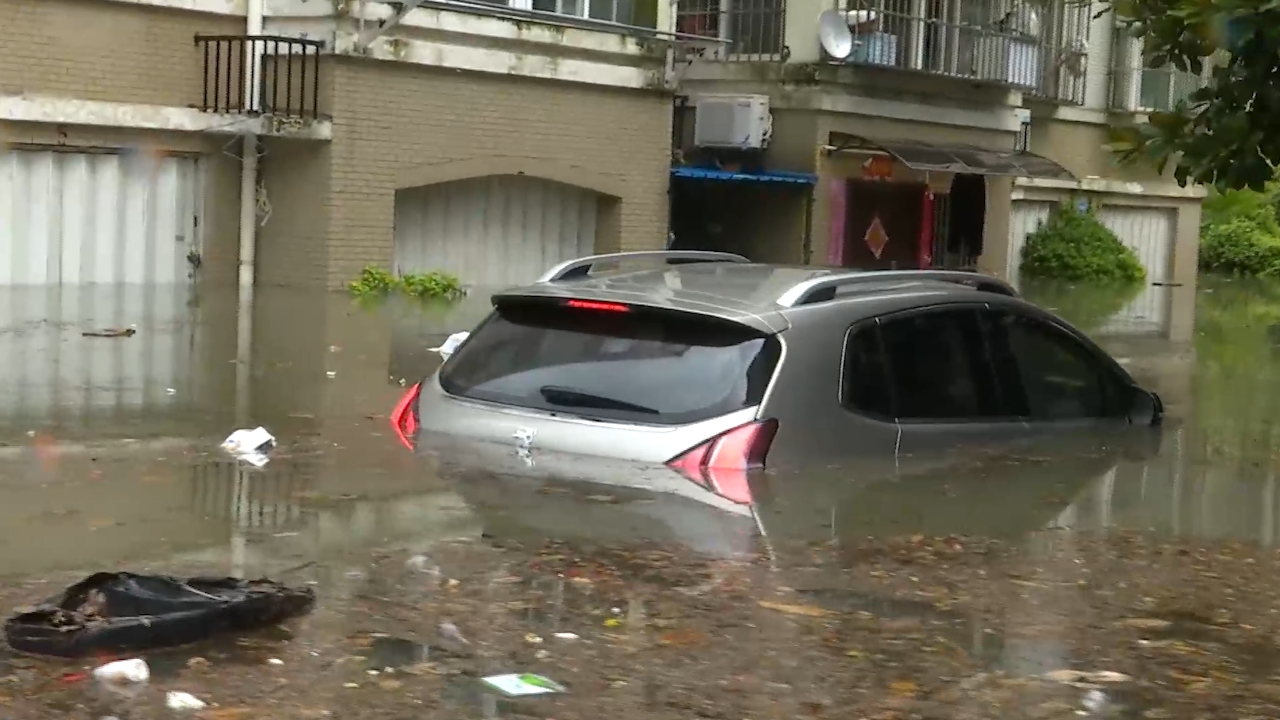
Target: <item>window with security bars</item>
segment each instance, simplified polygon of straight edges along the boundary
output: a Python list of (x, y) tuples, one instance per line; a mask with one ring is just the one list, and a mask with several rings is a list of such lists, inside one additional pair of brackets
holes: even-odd
[(477, 0), (481, 2), (523, 10), (531, 10), (593, 20), (597, 20), (631, 26), (651, 28), (656, 27), (657, 7), (655, 0)]
[(1204, 76), (1180, 70), (1170, 66), (1156, 68), (1142, 68), (1140, 76), (1139, 109), (1150, 112), (1167, 112), (1173, 110), (1179, 103), (1188, 99), (1190, 95), (1205, 84)]
[(684, 0), (679, 5), (677, 16), (677, 32), (695, 36), (725, 40), (727, 45), (720, 52), (722, 60), (766, 60), (781, 59), (783, 53), (785, 5), (783, 0)]

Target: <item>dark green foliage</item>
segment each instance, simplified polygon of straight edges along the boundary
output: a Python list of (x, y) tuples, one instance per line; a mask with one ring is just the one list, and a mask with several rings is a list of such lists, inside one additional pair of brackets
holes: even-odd
[(1206, 58), (1214, 58), (1211, 81), (1170, 112), (1153, 114), (1148, 122), (1116, 128), (1113, 146), (1125, 160), (1150, 159), (1161, 169), (1172, 161), (1179, 184), (1198, 183), (1213, 185), (1222, 190), (1247, 188), (1263, 191), (1280, 159), (1280, 84), (1274, 81), (1280, 70), (1280, 2), (1254, 0), (1113, 0), (1112, 9), (1133, 36), (1144, 37), (1148, 67), (1170, 67), (1194, 73), (1202, 72)]
[(1146, 277), (1145, 270), (1133, 252), (1126, 246), (1090, 212), (1080, 213), (1072, 207), (1063, 206), (1053, 212), (1035, 232), (1028, 236), (1022, 251), (1020, 273), (1025, 277), (1097, 284), (1124, 285), (1141, 283)]

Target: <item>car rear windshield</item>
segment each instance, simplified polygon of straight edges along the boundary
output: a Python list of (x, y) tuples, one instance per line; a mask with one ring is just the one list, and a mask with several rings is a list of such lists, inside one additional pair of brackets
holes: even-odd
[(777, 338), (733, 322), (696, 314), (631, 307), (626, 312), (600, 304), (580, 303), (588, 307), (570, 307), (561, 302), (529, 302), (500, 305), (441, 370), (440, 384), (447, 393), (456, 396), (601, 419), (663, 425), (696, 422), (760, 404), (781, 352)]

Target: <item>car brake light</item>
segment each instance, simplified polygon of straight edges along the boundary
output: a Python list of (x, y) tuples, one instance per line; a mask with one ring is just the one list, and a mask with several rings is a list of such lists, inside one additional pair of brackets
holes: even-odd
[(390, 416), (390, 420), (393, 430), (402, 444), (411, 450), (413, 449), (413, 442), (409, 439), (416, 435), (418, 424), (417, 412), (414, 405), (420, 393), (420, 382), (411, 387), (407, 393), (399, 400)]
[(666, 464), (693, 481), (734, 502), (747, 505), (753, 501), (748, 481), (748, 471), (764, 467), (766, 457), (779, 426), (775, 419), (750, 423), (726, 432), (685, 452), (670, 461)]
[(586, 300), (571, 299), (564, 302), (564, 306), (572, 308), (610, 312), (619, 312), (623, 313), (630, 312), (630, 307), (624, 304), (617, 303)]

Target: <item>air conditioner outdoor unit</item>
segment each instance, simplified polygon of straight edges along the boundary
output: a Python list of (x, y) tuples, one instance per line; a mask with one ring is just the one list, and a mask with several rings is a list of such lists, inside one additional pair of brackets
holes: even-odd
[(772, 119), (769, 109), (769, 98), (762, 95), (702, 95), (696, 101), (694, 124), (694, 143), (697, 147), (728, 148), (745, 150), (762, 149), (768, 145), (772, 130)]

